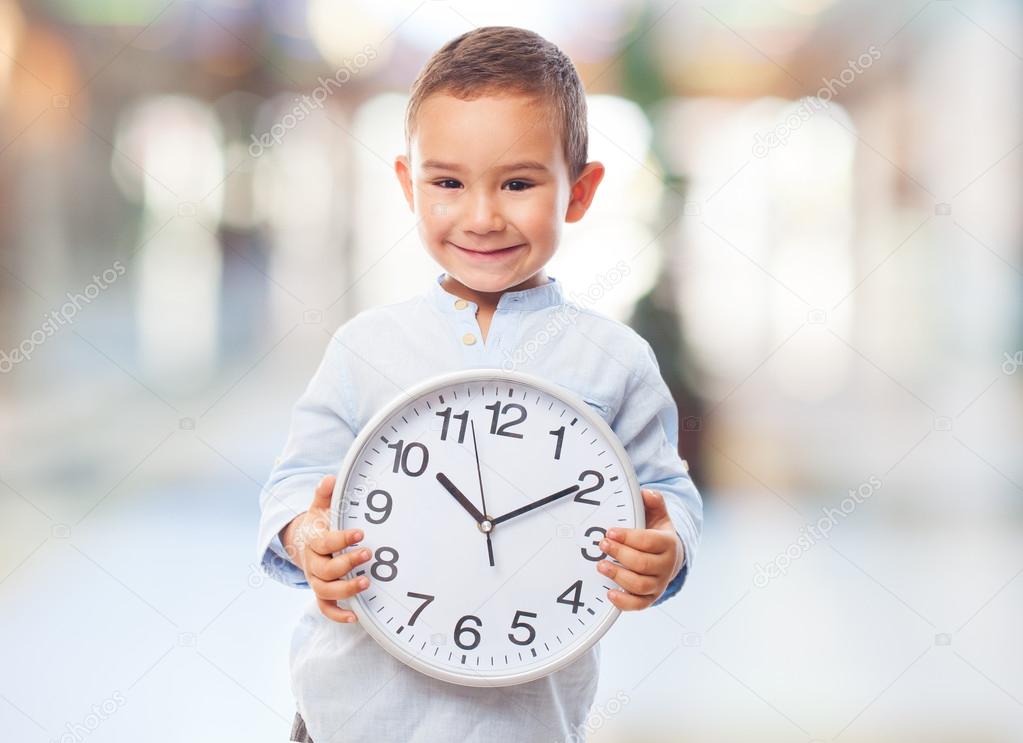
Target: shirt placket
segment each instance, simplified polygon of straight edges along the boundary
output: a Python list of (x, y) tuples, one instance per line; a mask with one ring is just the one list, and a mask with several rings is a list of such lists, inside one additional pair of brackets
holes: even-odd
[[(467, 357), (478, 363), (486, 356), (486, 348), (476, 316), (477, 305), (462, 298), (458, 298), (451, 301), (456, 312), (456, 328)], [(493, 339), (492, 333), (488, 338)]]

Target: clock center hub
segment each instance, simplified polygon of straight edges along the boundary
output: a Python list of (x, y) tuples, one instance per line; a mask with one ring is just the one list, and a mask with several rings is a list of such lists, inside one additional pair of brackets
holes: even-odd
[(494, 525), (489, 516), (477, 525), (480, 531), (485, 534), (492, 532), (494, 528)]

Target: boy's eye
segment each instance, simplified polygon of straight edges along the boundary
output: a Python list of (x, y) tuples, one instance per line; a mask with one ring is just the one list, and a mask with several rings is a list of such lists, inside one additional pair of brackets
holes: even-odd
[(461, 185), (458, 180), (452, 179), (440, 179), (442, 180), (435, 181), (434, 184), (442, 188), (448, 189), (457, 188)]
[(528, 189), (532, 187), (532, 184), (528, 182), (520, 180), (512, 180), (505, 185), (509, 187), (509, 190), (516, 191), (523, 191)]

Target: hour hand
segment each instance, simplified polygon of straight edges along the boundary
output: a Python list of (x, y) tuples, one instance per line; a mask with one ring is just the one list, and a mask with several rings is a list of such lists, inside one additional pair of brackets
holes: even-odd
[(549, 503), (571, 494), (579, 490), (579, 485), (577, 484), (559, 491), (546, 497), (533, 502), (500, 516), (495, 518), (492, 522), (495, 526), (500, 523), (545, 505)]
[(484, 516), (454, 484), (450, 480), (445, 474), (438, 472), (435, 477), (442, 485), (475, 520), (479, 524), (485, 520)]

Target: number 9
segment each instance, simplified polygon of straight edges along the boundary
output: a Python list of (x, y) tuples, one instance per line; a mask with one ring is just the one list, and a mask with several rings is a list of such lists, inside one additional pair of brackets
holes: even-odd
[[(365, 515), (367, 521), (374, 524), (381, 524), (389, 518), (392, 507), (392, 496), (386, 491), (378, 489), (370, 492), (366, 500), (366, 504), (370, 511), (383, 515), (378, 518), (374, 519), (368, 511)], [(381, 495), (385, 498), (386, 502), (384, 506), (380, 507), (374, 503), (374, 496)]]

